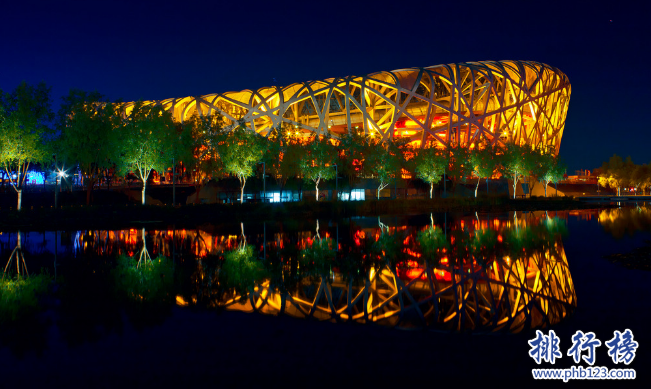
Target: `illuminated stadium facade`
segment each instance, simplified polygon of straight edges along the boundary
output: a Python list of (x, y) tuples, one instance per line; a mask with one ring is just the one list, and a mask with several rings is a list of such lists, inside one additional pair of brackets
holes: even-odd
[(228, 125), (243, 119), (248, 127), (265, 136), (272, 128), (281, 127), (304, 132), (329, 133), (335, 138), (344, 133), (357, 130), (385, 140), (395, 137), (406, 137), (416, 146), (444, 148), (457, 145), (472, 148), (481, 141), (495, 145), (515, 143), (551, 148), (558, 154), (569, 102), (571, 87), (567, 76), (558, 69), (541, 63), (528, 61), (488, 61), (452, 64), (378, 72), (363, 76), (352, 76), (291, 84), (284, 87), (265, 87), (254, 91), (248, 90), (147, 102), (161, 105), (172, 113), (177, 122), (196, 114), (201, 115), (220, 113)]

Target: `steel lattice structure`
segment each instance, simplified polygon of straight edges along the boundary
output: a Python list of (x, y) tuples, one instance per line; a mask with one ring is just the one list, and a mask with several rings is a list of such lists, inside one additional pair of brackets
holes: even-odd
[(371, 270), (363, 283), (354, 283), (350, 280), (345, 280), (341, 274), (325, 275), (292, 293), (280, 293), (270, 289), (268, 280), (259, 284), (243, 303), (237, 295), (214, 303), (227, 309), (276, 315), (283, 314), (295, 317), (342, 322), (375, 323), (403, 328), (425, 327), (454, 331), (469, 330), (485, 332), (504, 330), (515, 333), (527, 328), (546, 328), (559, 322), (574, 311), (576, 304), (576, 294), (561, 241), (554, 249), (539, 252), (529, 257), (515, 260), (505, 265), (492, 264), (490, 269), (480, 267), (466, 268), (451, 266), (427, 266), (411, 270), (414, 277), (400, 277), (400, 271), (389, 266)]
[[(558, 152), (566, 118), (571, 89), (568, 77), (558, 69), (541, 63), (529, 61), (484, 61), (452, 64), (378, 72), (362, 76), (355, 76), (297, 83), (282, 87), (266, 87), (253, 91), (249, 90), (145, 102), (149, 104), (159, 104), (171, 112), (178, 122), (193, 115), (222, 114), (228, 125), (242, 119), (248, 127), (264, 135), (279, 126), (302, 132), (329, 133), (334, 137), (355, 130), (386, 140), (395, 137), (406, 137), (416, 145), (443, 148), (458, 145), (471, 148), (479, 141), (486, 141), (493, 145), (503, 145), (509, 142), (551, 147)], [(128, 103), (127, 112), (133, 103)]]

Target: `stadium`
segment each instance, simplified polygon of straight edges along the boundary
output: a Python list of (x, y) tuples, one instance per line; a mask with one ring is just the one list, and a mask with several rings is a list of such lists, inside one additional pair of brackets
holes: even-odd
[(349, 131), (363, 131), (365, 135), (386, 140), (399, 137), (406, 138), (415, 146), (444, 148), (458, 146), (472, 148), (480, 142), (501, 146), (507, 143), (526, 144), (552, 149), (558, 153), (565, 123), (571, 90), (568, 77), (558, 69), (545, 64), (529, 61), (487, 61), (450, 64), (378, 72), (362, 76), (351, 76), (261, 88), (255, 91), (248, 90), (145, 102), (147, 104), (159, 104), (173, 113), (175, 120), (182, 121), (190, 116), (220, 113), (228, 125), (243, 120), (248, 127), (265, 136), (273, 128), (281, 127), (306, 133), (329, 134), (335, 138)]

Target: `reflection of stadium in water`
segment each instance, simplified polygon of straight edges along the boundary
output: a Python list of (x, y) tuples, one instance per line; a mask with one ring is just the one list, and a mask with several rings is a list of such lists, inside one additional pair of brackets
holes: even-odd
[[(323, 223), (318, 231), (305, 227), (290, 231), (278, 227), (246, 225), (246, 240), (236, 228), (228, 231), (191, 230), (147, 231), (152, 255), (176, 256), (181, 266), (191, 268), (191, 286), (182, 288), (176, 297), (177, 305), (200, 305), (236, 310), (342, 322), (376, 323), (404, 328), (427, 327), (435, 329), (488, 331), (505, 330), (516, 332), (526, 328), (546, 327), (557, 323), (576, 308), (576, 296), (560, 236), (565, 221), (537, 212), (500, 217), (471, 216), (429, 223), (397, 222), (388, 227), (374, 218), (363, 218), (327, 225)], [(122, 252), (137, 254), (143, 237), (139, 230), (79, 232), (74, 240), (80, 251), (108, 254)], [(229, 256), (247, 244), (249, 254)]]

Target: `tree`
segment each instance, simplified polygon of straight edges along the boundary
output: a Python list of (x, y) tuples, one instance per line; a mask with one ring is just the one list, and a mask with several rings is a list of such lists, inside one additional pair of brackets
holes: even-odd
[(455, 146), (448, 148), (449, 162), (449, 171), (448, 176), (452, 177), (454, 185), (460, 181), (464, 181), (466, 176), (468, 176), (472, 171), (472, 167), (469, 159), (470, 155), (469, 151), (465, 147), (461, 147), (458, 143)]
[(170, 112), (165, 110), (159, 105), (145, 105), (141, 102), (137, 102), (130, 113), (122, 122), (117, 131), (114, 131), (117, 155), (114, 159), (120, 172), (125, 175), (132, 170), (143, 183), (142, 194), (142, 205), (146, 203), (146, 184), (152, 170), (163, 171), (170, 163), (170, 155), (171, 145), (175, 140), (172, 135), (175, 130), (175, 124)]
[(644, 188), (650, 187), (651, 190), (651, 163), (644, 165), (645, 166), (643, 178), (641, 185), (643, 189), (643, 194), (645, 194), (645, 190)]
[(65, 162), (69, 166), (78, 165), (87, 191), (86, 204), (90, 204), (92, 191), (101, 174), (109, 170), (114, 165), (110, 158), (115, 155), (115, 143), (111, 141), (113, 129), (118, 123), (119, 117), (112, 103), (101, 103), (105, 98), (97, 92), (86, 92), (76, 89), (72, 89), (63, 101), (57, 116), (57, 127), (61, 134), (58, 145), (57, 160)]
[(547, 197), (547, 188), (549, 183), (558, 183), (563, 177), (566, 170), (566, 166), (560, 158), (560, 156), (555, 156), (552, 151), (540, 154), (537, 158), (537, 165), (534, 169), (537, 179), (543, 183), (544, 187), (545, 197)]
[(513, 178), (513, 198), (515, 199), (516, 194), (517, 182), (532, 170), (533, 162), (532, 152), (530, 146), (526, 145), (507, 144), (500, 158), (500, 162), (504, 175), (511, 175)]
[(431, 263), (437, 264), (440, 260), (450, 248), (450, 243), (441, 228), (436, 228), (434, 224), (433, 215), (430, 213), (431, 227), (425, 229), (419, 232), (416, 239), (421, 249), (423, 257), (425, 260)]
[(429, 148), (420, 150), (417, 154), (415, 160), (415, 169), (417, 177), (430, 184), (430, 199), (433, 199), (433, 189), (434, 183), (440, 181), (448, 164), (448, 161), (445, 155), (440, 153), (436, 148), (431, 147)]
[(644, 164), (640, 165), (635, 165), (633, 168), (629, 178), (630, 183), (638, 190), (641, 188), (644, 196), (645, 192), (645, 188), (651, 184), (651, 166)]
[(380, 191), (388, 186), (392, 180), (395, 180), (400, 171), (402, 160), (400, 152), (396, 146), (391, 142), (385, 145), (380, 142), (382, 141), (371, 141), (369, 145), (367, 162), (368, 161), (368, 169), (374, 172), (379, 182), (377, 190), (377, 198), (380, 199)]
[[(193, 178), (196, 192), (198, 193), (204, 183), (212, 179), (220, 178), (224, 173), (224, 169), (223, 162), (219, 155), (218, 146), (225, 136), (223, 117), (219, 114), (200, 116), (195, 114), (185, 120), (182, 125), (177, 127), (177, 133), (179, 137), (179, 141), (173, 145), (172, 152), (172, 156), (175, 160), (175, 164), (181, 161), (184, 166), (194, 166), (195, 174)], [(173, 179), (175, 178), (176, 166), (174, 166)], [(196, 195), (196, 202), (200, 200)]]
[(223, 164), (225, 173), (235, 175), (240, 182), (241, 192), (240, 202), (243, 203), (244, 188), (246, 183), (247, 178), (253, 176), (256, 165), (262, 160), (265, 150), (264, 139), (254, 131), (247, 128), (242, 120), (233, 130), (225, 134), (218, 146), (219, 154)]
[(194, 164), (200, 173), (199, 181), (206, 179), (219, 177), (223, 172), (223, 164), (219, 155), (219, 143), (223, 141), (227, 134), (225, 131), (223, 118), (220, 114), (200, 116), (195, 114), (188, 118), (183, 123), (183, 129), (176, 130), (180, 137), (180, 144), (177, 144), (177, 149), (172, 151), (176, 158), (181, 161), (187, 166)]
[(24, 317), (34, 313), (42, 308), (41, 304), (42, 298), (47, 292), (51, 284), (54, 279), (46, 272), (41, 271), (40, 275), (30, 274), (28, 271), (24, 253), (21, 244), (21, 231), (17, 231), (17, 243), (10, 255), (0, 279), (0, 325), (19, 320)]
[(634, 181), (633, 176), (637, 165), (635, 165), (630, 156), (626, 156), (628, 157), (625, 159), (621, 174), (622, 178), (622, 185), (627, 187), (634, 186)]
[(170, 138), (171, 144), (169, 151), (169, 157), (171, 158), (172, 174), (173, 206), (176, 206), (176, 179), (177, 165), (188, 166), (192, 164), (195, 160), (195, 140), (192, 133), (191, 128), (180, 123), (176, 123), (172, 138)]
[(244, 233), (244, 226), (241, 222), (241, 227), (242, 233), (240, 242), (236, 249), (224, 252), (224, 257), (219, 274), (219, 281), (223, 290), (234, 290), (236, 294), (239, 294), (239, 301), (244, 302), (249, 293), (253, 291), (255, 286), (264, 279), (269, 277), (268, 273), (261, 262), (257, 258), (257, 252), (254, 245), (247, 245)]
[(300, 166), (304, 157), (305, 151), (297, 134), (298, 130), (292, 132), (291, 127), (279, 127), (273, 129), (266, 139), (268, 139), (267, 148), (263, 159), (266, 164), (266, 168), (276, 179), (280, 181), (280, 196), (282, 199), (285, 186), (289, 178), (298, 176), (301, 172)]
[(306, 152), (301, 162), (300, 168), (304, 178), (311, 180), (315, 183), (316, 195), (316, 202), (319, 198), (319, 185), (320, 181), (335, 178), (336, 171), (333, 167), (338, 155), (336, 148), (332, 145), (331, 140), (328, 136), (320, 136), (315, 134), (305, 148)]
[(620, 156), (614, 154), (609, 160), (609, 161), (602, 164), (601, 172), (598, 178), (599, 184), (605, 187), (609, 187), (617, 190), (617, 195), (620, 196), (620, 188), (625, 185), (627, 180), (624, 162)]
[(469, 163), (474, 174), (478, 176), (475, 192), (475, 197), (477, 197), (479, 184), (481, 178), (490, 178), (494, 173), (498, 165), (498, 159), (496, 158), (495, 149), (486, 144), (481, 150), (475, 150), (469, 157)]
[(143, 245), (140, 251), (137, 262), (135, 256), (131, 257), (124, 254), (118, 257), (117, 261), (117, 265), (112, 272), (114, 276), (114, 284), (117, 291), (126, 298), (134, 301), (139, 304), (160, 304), (168, 301), (171, 295), (170, 290), (174, 284), (174, 265), (172, 261), (161, 255), (154, 259), (152, 259), (147, 248), (146, 228), (142, 228), (142, 237)]
[(50, 107), (50, 88), (44, 83), (39, 83), (36, 87), (23, 82), (11, 93), (3, 94), (0, 89), (0, 163), (4, 169), (8, 179), (17, 194), (17, 211), (22, 209), (22, 191), (30, 165), (47, 161), (52, 155), (46, 142), (52, 134), (48, 124), (54, 117)]
[(353, 185), (357, 183), (365, 174), (365, 170), (368, 169), (367, 162), (367, 156), (369, 153), (369, 139), (364, 136), (363, 131), (358, 130), (354, 130), (349, 133), (347, 133), (340, 137), (339, 144), (339, 159), (337, 163), (339, 167), (339, 173), (347, 177), (352, 192)]

